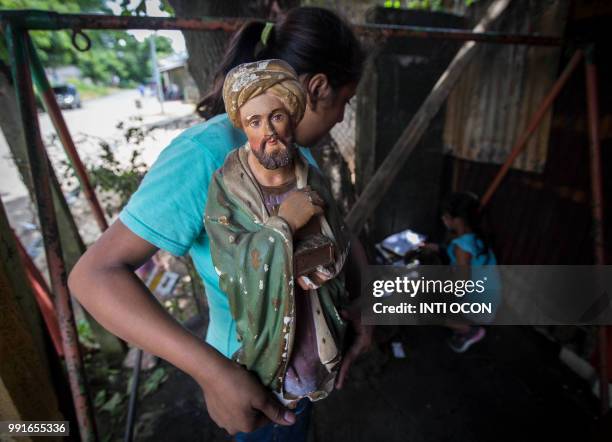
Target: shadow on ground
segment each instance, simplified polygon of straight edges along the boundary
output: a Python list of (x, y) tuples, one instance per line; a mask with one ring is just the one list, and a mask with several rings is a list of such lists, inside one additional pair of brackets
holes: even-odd
[[(486, 339), (461, 355), (453, 353), (445, 344), (447, 330), (433, 327), (404, 327), (379, 330), (388, 338), (403, 342), (406, 352), (406, 359), (394, 359), (387, 342), (356, 364), (346, 388), (314, 406), (310, 441), (425, 441), (430, 442), (461, 441), (593, 441), (593, 433), (599, 424), (596, 418), (597, 402), (588, 390), (589, 386), (558, 361), (558, 347), (529, 327), (489, 327)], [(139, 441), (227, 441), (228, 437), (211, 420), (206, 413), (199, 387), (188, 376), (169, 366), (170, 379), (140, 406), (135, 439)], [(199, 324), (196, 332), (201, 334), (203, 325)]]

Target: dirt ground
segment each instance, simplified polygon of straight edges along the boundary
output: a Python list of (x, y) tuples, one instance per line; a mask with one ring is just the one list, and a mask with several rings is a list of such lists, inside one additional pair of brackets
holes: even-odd
[[(596, 418), (598, 402), (590, 392), (588, 384), (576, 376), (558, 360), (559, 347), (531, 328), (525, 327), (489, 327), (486, 338), (461, 356), (452, 352), (446, 344), (447, 330), (433, 327), (385, 327), (378, 330), (380, 343), (374, 351), (360, 360), (351, 372), (350, 380), (344, 389), (315, 404), (312, 417), (309, 440), (314, 441), (470, 441), (603, 441), (604, 423)], [(168, 380), (156, 391), (139, 404), (135, 441), (226, 441), (230, 438), (213, 423), (206, 412), (198, 385), (186, 375), (162, 362), (169, 375)], [(406, 352), (406, 359), (396, 359), (390, 350), (389, 339), (402, 342)], [(205, 320), (190, 321), (190, 329), (199, 334), (204, 332)], [(122, 438), (123, 420), (119, 427), (102, 440), (118, 440)], [(101, 426), (101, 435), (112, 429)], [(611, 435), (609, 423), (605, 434)]]

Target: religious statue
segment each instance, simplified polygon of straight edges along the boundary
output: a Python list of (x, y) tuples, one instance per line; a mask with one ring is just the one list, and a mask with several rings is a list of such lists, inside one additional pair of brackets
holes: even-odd
[(326, 397), (333, 388), (340, 363), (346, 324), (337, 312), (349, 301), (344, 282), (343, 267), (349, 251), (348, 233), (325, 179), (314, 165), (310, 165), (294, 141), (294, 131), (304, 114), (306, 103), (305, 91), (292, 67), (282, 60), (268, 60), (239, 65), (227, 74), (223, 90), (225, 108), (232, 123), (245, 132), (248, 142), (230, 153), (210, 183), (205, 216), (205, 226), (209, 236), (212, 257), (222, 290), (228, 297), (241, 347), (232, 358), (253, 372), (287, 407), (294, 408), (299, 399), (306, 397), (313, 401)]

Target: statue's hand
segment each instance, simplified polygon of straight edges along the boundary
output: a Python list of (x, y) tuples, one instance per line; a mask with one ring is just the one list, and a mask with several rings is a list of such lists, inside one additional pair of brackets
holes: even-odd
[(297, 278), (298, 283), (302, 289), (306, 291), (318, 289), (323, 284), (334, 276), (333, 273), (328, 270), (322, 266), (318, 266), (320, 267), (316, 271), (309, 274), (301, 276)]
[(290, 226), (294, 233), (306, 224), (314, 216), (323, 213), (324, 200), (319, 195), (308, 186), (302, 189), (296, 190), (289, 194), (279, 207), (278, 216), (284, 219)]

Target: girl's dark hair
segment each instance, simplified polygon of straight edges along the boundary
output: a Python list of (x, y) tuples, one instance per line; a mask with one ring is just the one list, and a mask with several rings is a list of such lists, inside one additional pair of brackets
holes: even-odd
[(465, 223), (476, 235), (483, 243), (483, 247), (478, 256), (489, 252), (489, 242), (487, 236), (484, 232), (482, 226), (482, 219), (480, 209), (480, 200), (473, 192), (457, 192), (451, 194), (443, 201), (441, 209), (443, 214), (447, 214), (453, 217), (461, 218)]
[(239, 64), (274, 58), (281, 59), (289, 63), (296, 71), (298, 75), (322, 73), (326, 75), (330, 84), (334, 89), (360, 79), (365, 58), (364, 52), (348, 24), (332, 11), (316, 7), (298, 7), (290, 10), (282, 20), (274, 25), (269, 35), (265, 47), (261, 41), (261, 35), (266, 23), (258, 22), (249, 22), (233, 35), (207, 94), (198, 105), (197, 110), (201, 117), (208, 119), (225, 111), (222, 96), (222, 89), (225, 76), (233, 68)]

